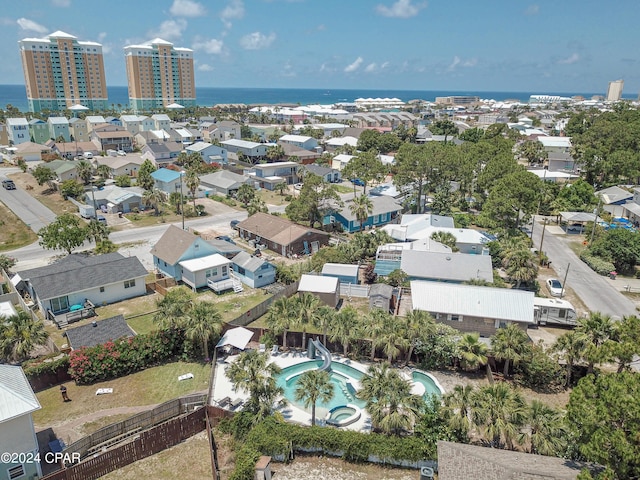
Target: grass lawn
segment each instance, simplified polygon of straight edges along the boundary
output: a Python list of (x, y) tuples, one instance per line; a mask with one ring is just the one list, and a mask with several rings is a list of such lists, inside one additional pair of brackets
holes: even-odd
[(285, 201), (285, 197), (287, 194), (286, 190), (284, 191), (284, 195), (280, 195), (278, 192), (265, 189), (262, 189), (257, 192), (257, 196), (263, 200), (266, 204), (273, 205), (286, 205), (290, 202)]
[(333, 185), (337, 192), (341, 194), (346, 193), (353, 193), (353, 187), (349, 187), (344, 185), (336, 184), (338, 185)]
[[(211, 371), (211, 366), (199, 363), (173, 362), (112, 380), (85, 386), (79, 386), (70, 381), (66, 384), (71, 402), (63, 403), (57, 386), (47, 389), (36, 394), (42, 408), (33, 414), (34, 423), (40, 427), (50, 426), (102, 410), (120, 407), (158, 404), (190, 393), (207, 390)], [(113, 394), (95, 396), (97, 388), (113, 388)], [(178, 376), (186, 373), (193, 373), (194, 379), (178, 381)]]
[(228, 322), (234, 319), (240, 314), (250, 309), (269, 298), (262, 290), (254, 289), (244, 286), (245, 290), (241, 293), (237, 294), (231, 291), (219, 295), (212, 292), (208, 292), (198, 296), (204, 300), (213, 301), (216, 305), (216, 307), (221, 314), (224, 322)]
[[(166, 208), (162, 209), (160, 215), (155, 216), (153, 208), (140, 213), (127, 213), (123, 215), (129, 220), (134, 227), (143, 227), (166, 223), (174, 223), (182, 221), (182, 216)], [(124, 226), (118, 225), (111, 227), (115, 230), (121, 230)]]
[(4, 204), (0, 203), (0, 252), (16, 249), (32, 243), (38, 239), (37, 235), (8, 208)]
[(104, 427), (127, 419), (133, 415), (127, 414), (117, 414), (119, 415), (114, 415), (102, 417), (94, 421), (89, 422), (85, 423), (81, 426), (81, 431), (83, 436), (89, 435)]
[(569, 243), (569, 248), (579, 257), (582, 252), (587, 249), (587, 246), (582, 243), (584, 241), (572, 241), (570, 242)]

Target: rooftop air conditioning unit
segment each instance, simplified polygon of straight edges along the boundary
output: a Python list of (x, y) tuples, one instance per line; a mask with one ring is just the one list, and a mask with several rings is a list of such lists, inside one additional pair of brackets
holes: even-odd
[(430, 467), (421, 467), (420, 472), (420, 480), (433, 480), (434, 478), (434, 469)]

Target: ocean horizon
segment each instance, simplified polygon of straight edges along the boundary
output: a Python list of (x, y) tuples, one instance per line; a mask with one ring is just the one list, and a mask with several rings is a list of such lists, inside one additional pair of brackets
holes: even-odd
[[(307, 105), (318, 104), (333, 104), (343, 102), (352, 103), (358, 98), (397, 98), (405, 102), (412, 100), (434, 101), (436, 97), (453, 96), (476, 96), (482, 99), (490, 99), (498, 101), (515, 100), (526, 103), (531, 95), (557, 95), (566, 97), (581, 96), (588, 99), (596, 95), (605, 95), (605, 93), (563, 92), (546, 92), (542, 91), (528, 92), (498, 91), (458, 91), (436, 90), (407, 90), (385, 89), (374, 90), (366, 89), (298, 89), (276, 88), (235, 88), (201, 87), (196, 89), (197, 106), (208, 107), (220, 104), (274, 105), (279, 104)], [(9, 104), (23, 112), (28, 111), (25, 85), (0, 85), (0, 107), (4, 108)], [(108, 104), (115, 109), (124, 110), (129, 108), (128, 91), (127, 86), (112, 86), (107, 88)], [(637, 96), (623, 94), (623, 99), (634, 100)]]

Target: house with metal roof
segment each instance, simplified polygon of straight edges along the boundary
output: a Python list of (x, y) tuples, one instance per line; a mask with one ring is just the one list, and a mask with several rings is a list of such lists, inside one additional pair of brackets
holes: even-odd
[(260, 288), (275, 282), (276, 271), (276, 267), (261, 257), (254, 256), (244, 251), (240, 251), (232, 260), (233, 273), (245, 284), (253, 288)]
[(196, 153), (201, 156), (203, 161), (208, 164), (216, 163), (221, 164), (227, 164), (227, 150), (219, 146), (206, 142), (199, 141), (187, 146), (185, 149), (187, 153)]
[(355, 264), (326, 263), (325, 263), (322, 268), (321, 276), (326, 276), (338, 278), (341, 283), (359, 284), (359, 265)]
[(26, 142), (30, 142), (30, 138), (29, 123), (26, 118), (22, 117), (17, 118), (6, 118), (6, 126), (9, 143), (14, 146)]
[(257, 162), (258, 160), (266, 157), (268, 146), (265, 144), (235, 138), (222, 141), (219, 143), (237, 158), (239, 154), (242, 154), (252, 162)]
[(73, 305), (84, 305), (87, 300), (96, 305), (108, 304), (143, 295), (146, 293), (145, 278), (148, 272), (137, 257), (125, 257), (116, 252), (102, 255), (93, 255), (75, 254), (69, 255), (50, 265), (17, 272), (25, 290), (29, 293), (42, 312), (51, 312), (55, 314), (68, 312)]
[(481, 280), (493, 284), (493, 271), (491, 255), (473, 255), (461, 253), (448, 253), (413, 250), (402, 250), (401, 256), (400, 269), (407, 274), (410, 280), (428, 280), (453, 283), (460, 283), (472, 280)]
[(318, 141), (313, 137), (303, 135), (285, 134), (278, 139), (278, 143), (284, 143), (296, 146), (302, 149), (307, 150), (312, 150), (318, 147)]
[(127, 323), (123, 315), (118, 315), (113, 317), (107, 318), (84, 325), (68, 329), (65, 332), (70, 348), (74, 350), (84, 347), (91, 347), (104, 344), (108, 342), (126, 338), (134, 337), (136, 334)]
[(447, 246), (432, 239), (427, 238), (408, 242), (402, 242), (385, 244), (378, 247), (376, 254), (374, 273), (385, 276), (396, 270), (401, 269), (401, 264), (402, 254), (404, 250), (412, 250), (433, 252), (452, 253), (451, 247)]
[(345, 232), (351, 233), (370, 228), (381, 226), (393, 221), (399, 215), (402, 210), (402, 206), (391, 197), (383, 196), (377, 196), (373, 197), (369, 197), (373, 208), (366, 221), (362, 223), (358, 220), (350, 208), (353, 203), (353, 200), (345, 202), (344, 206), (338, 209), (332, 211), (324, 218), (323, 222), (325, 225), (334, 224), (340, 224)]
[(188, 190), (185, 185), (181, 185), (181, 179), (183, 174), (179, 171), (166, 168), (160, 168), (152, 173), (151, 176), (155, 181), (154, 188), (155, 188), (169, 195), (175, 192), (180, 192), (180, 188), (183, 187), (183, 194), (187, 196)]
[(230, 274), (232, 261), (218, 253), (214, 254), (180, 261), (179, 264), (182, 273), (181, 280), (194, 290), (207, 286), (209, 282), (218, 282), (230, 279)]
[(162, 141), (158, 143), (146, 143), (141, 149), (142, 154), (141, 156), (143, 160), (148, 159), (158, 167), (165, 167), (173, 163), (175, 160), (183, 150), (183, 146), (175, 141)]
[(120, 212), (127, 213), (142, 207), (142, 198), (144, 190), (140, 187), (119, 187), (114, 184), (110, 184), (100, 189), (95, 189), (92, 191), (85, 193), (84, 202), (91, 205), (96, 209), (104, 207), (108, 213), (116, 213)]
[(409, 241), (426, 238), (421, 232), (428, 227), (437, 227), (454, 228), (454, 221), (452, 217), (429, 214), (403, 214), (398, 224), (388, 225), (382, 228), (393, 238), (400, 241)]
[(534, 293), (520, 290), (419, 280), (412, 280), (410, 284), (412, 309), (429, 312), (437, 322), (449, 325), (463, 332), (476, 332), (485, 337), (490, 337), (499, 329), (512, 324), (526, 332), (528, 326), (534, 324)]
[(254, 181), (248, 176), (235, 173), (228, 170), (219, 170), (213, 173), (204, 175), (200, 177), (200, 185), (206, 192), (210, 192), (213, 194), (227, 196), (234, 193), (244, 184), (248, 184), (252, 185)]
[(340, 283), (338, 278), (306, 274), (303, 274), (300, 279), (298, 286), (298, 293), (308, 292), (313, 294), (319, 298), (322, 302), (335, 309), (339, 301), (339, 297)]
[(288, 186), (299, 182), (299, 173), (300, 165), (295, 162), (275, 162), (255, 165), (243, 173), (253, 177), (260, 185), (260, 187), (272, 190), (275, 184), (284, 182)]
[(131, 152), (133, 149), (133, 135), (121, 126), (109, 124), (102, 124), (94, 126), (90, 133), (91, 141), (95, 143), (101, 151), (114, 150), (122, 150), (126, 152)]
[(314, 164), (309, 164), (302, 167), (302, 172), (306, 172), (321, 177), (325, 181), (329, 183), (338, 183), (342, 180), (340, 171), (334, 168), (331, 168), (320, 165)]
[(0, 365), (0, 451), (14, 454), (15, 458), (3, 459), (0, 474), (0, 480), (35, 478), (41, 478), (42, 472), (39, 461), (28, 461), (29, 458), (34, 458), (39, 451), (38, 442), (35, 431), (32, 414), (42, 408), (21, 367), (10, 365)]
[(61, 136), (65, 142), (69, 142), (71, 140), (69, 126), (69, 120), (65, 117), (49, 117), (47, 121), (49, 128), (49, 134), (51, 139), (58, 140)]

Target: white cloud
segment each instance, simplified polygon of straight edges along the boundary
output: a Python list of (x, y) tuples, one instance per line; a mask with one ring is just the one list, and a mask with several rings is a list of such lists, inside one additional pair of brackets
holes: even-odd
[(48, 28), (33, 21), (25, 18), (18, 18), (17, 23), (23, 30), (32, 31), (42, 34), (45, 34), (49, 32)]
[(187, 25), (187, 21), (183, 19), (178, 19), (174, 20), (168, 20), (161, 23), (157, 30), (150, 32), (150, 37), (158, 37), (165, 40), (169, 41), (173, 40), (180, 39), (184, 30), (186, 29)]
[(576, 63), (580, 60), (580, 55), (576, 53), (574, 53), (568, 57), (564, 59), (561, 59), (556, 62), (559, 64), (563, 64), (568, 65)]
[(473, 58), (462, 61), (456, 54), (451, 64), (447, 67), (446, 72), (450, 72), (454, 71), (457, 67), (473, 67), (477, 65), (477, 59)]
[(270, 33), (269, 35), (265, 35), (260, 32), (254, 32), (244, 36), (240, 40), (240, 44), (244, 49), (249, 50), (256, 50), (263, 49), (268, 47), (275, 41), (276, 37), (275, 33)]
[(214, 69), (211, 65), (205, 64), (199, 64), (197, 68), (198, 71), (202, 71), (206, 72), (213, 71)]
[(191, 47), (195, 50), (201, 50), (208, 54), (218, 55), (223, 53), (224, 42), (222, 40), (214, 39), (204, 39), (200, 40), (195, 40)]
[(427, 4), (426, 1), (412, 5), (412, 0), (398, 0), (389, 7), (385, 5), (380, 4), (376, 6), (376, 10), (379, 14), (387, 17), (400, 18), (410, 18), (416, 16), (422, 8), (426, 8)]
[(67, 8), (71, 6), (71, 0), (52, 0), (52, 2), (51, 2), (54, 7), (58, 7)]
[(105, 32), (100, 32), (97, 36), (97, 41), (101, 43), (102, 43), (107, 36), (107, 33)]
[(345, 66), (344, 72), (347, 73), (355, 72), (360, 67), (363, 62), (363, 58), (362, 57), (358, 57), (355, 61), (346, 67)]
[(227, 28), (231, 28), (231, 20), (235, 20), (243, 18), (245, 11), (244, 4), (242, 0), (231, 0), (229, 4), (224, 8), (220, 14), (220, 18)]
[(389, 67), (390, 65), (390, 63), (389, 62), (385, 62), (381, 64), (380, 69), (385, 69)]
[(525, 11), (525, 14), (528, 15), (537, 15), (539, 12), (539, 5), (535, 4), (531, 4)]
[(197, 2), (192, 0), (175, 0), (170, 8), (170, 13), (175, 16), (188, 17), (196, 17), (205, 15), (206, 13), (204, 6)]
[(372, 73), (376, 71), (377, 69), (377, 65), (375, 62), (370, 64), (365, 67), (364, 71), (368, 73)]

